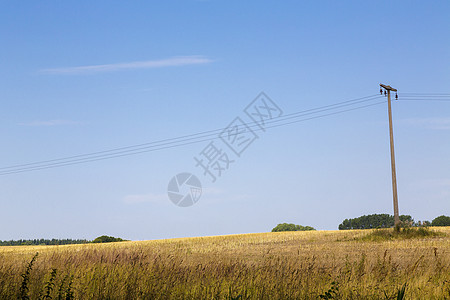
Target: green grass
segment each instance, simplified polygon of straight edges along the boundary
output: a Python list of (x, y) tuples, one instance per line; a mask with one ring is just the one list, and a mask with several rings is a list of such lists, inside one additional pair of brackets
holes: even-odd
[(428, 229), (430, 228), (422, 227), (415, 228), (413, 227), (407, 227), (403, 228), (398, 228), (376, 229), (368, 234), (361, 237), (355, 238), (364, 241), (383, 241), (399, 239), (415, 239), (435, 237), (445, 237), (446, 235), (445, 233), (438, 231)]

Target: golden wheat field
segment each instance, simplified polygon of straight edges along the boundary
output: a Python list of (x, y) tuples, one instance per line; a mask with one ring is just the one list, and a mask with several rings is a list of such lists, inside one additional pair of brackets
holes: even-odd
[[(0, 299), (15, 299), (28, 296), (32, 299), (348, 299), (397, 299), (397, 292), (406, 284), (405, 299), (450, 299), (450, 227), (433, 229), (446, 234), (436, 237), (375, 241), (360, 239), (372, 230), (290, 232), (252, 234), (99, 244), (56, 246), (28, 246), (0, 247)], [(26, 269), (36, 252), (39, 253), (26, 275)]]

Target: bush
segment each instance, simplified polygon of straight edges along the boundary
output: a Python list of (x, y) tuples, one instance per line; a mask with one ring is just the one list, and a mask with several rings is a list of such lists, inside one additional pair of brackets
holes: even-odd
[(316, 229), (310, 226), (294, 225), (296, 224), (288, 223), (281, 223), (283, 224), (278, 224), (274, 229), (273, 227), (272, 232), (292, 231), (305, 231), (316, 230)]
[(117, 238), (110, 236), (103, 235), (103, 236), (98, 237), (91, 242), (96, 243), (104, 243), (117, 242), (126, 241), (120, 238)]
[(443, 215), (438, 217), (437, 217), (433, 220), (432, 221), (431, 226), (450, 226), (450, 217), (448, 216)]

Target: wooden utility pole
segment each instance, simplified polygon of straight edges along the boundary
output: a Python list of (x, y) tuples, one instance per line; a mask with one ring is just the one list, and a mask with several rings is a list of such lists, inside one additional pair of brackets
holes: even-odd
[(388, 85), (380, 84), (380, 92), (381, 94), (384, 88), (385, 96), (387, 92), (388, 102), (389, 128), (390, 136), (390, 149), (391, 159), (392, 181), (393, 198), (394, 214), (394, 223), (396, 227), (400, 222), (399, 216), (398, 201), (397, 189), (396, 174), (395, 159), (394, 150), (393, 127), (392, 116), (391, 101), (391, 97), (390, 92), (392, 91), (397, 92), (397, 89), (393, 88)]

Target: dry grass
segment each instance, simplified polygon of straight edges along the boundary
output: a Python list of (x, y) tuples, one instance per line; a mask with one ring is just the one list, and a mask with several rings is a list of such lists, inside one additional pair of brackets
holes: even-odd
[(56, 300), (57, 288), (65, 278), (73, 277), (72, 288), (76, 299), (236, 299), (240, 294), (242, 299), (316, 299), (331, 288), (331, 282), (337, 288), (336, 299), (385, 299), (406, 283), (406, 299), (450, 299), (450, 228), (437, 228), (446, 235), (419, 238), (381, 241), (361, 240), (362, 236), (369, 234), (368, 230), (267, 233), (118, 243), (57, 246), (30, 246), (0, 247), (0, 299), (16, 299), (26, 266), (36, 252), (40, 252), (31, 272), (28, 285), (30, 298), (37, 299), (43, 292), (52, 270), (57, 269), (52, 297)]

